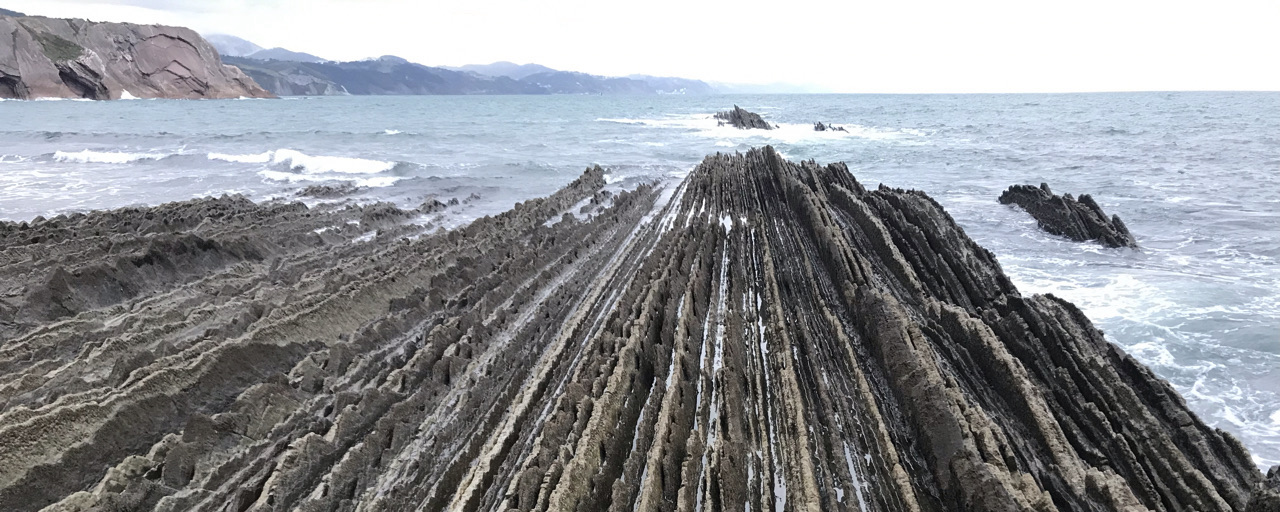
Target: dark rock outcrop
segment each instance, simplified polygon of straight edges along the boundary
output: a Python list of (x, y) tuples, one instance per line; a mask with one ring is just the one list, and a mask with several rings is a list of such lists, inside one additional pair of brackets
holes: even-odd
[(772, 130), (774, 126), (763, 120), (758, 114), (744, 110), (734, 104), (733, 110), (716, 113), (713, 117), (720, 121), (721, 125), (727, 124), (740, 129), (755, 129)]
[(1046, 183), (1037, 187), (1030, 185), (1013, 185), (1000, 196), (999, 201), (1003, 204), (1016, 204), (1036, 219), (1041, 229), (1053, 234), (1063, 236), (1076, 241), (1096, 241), (1108, 247), (1117, 248), (1123, 247), (1138, 248), (1137, 242), (1118, 216), (1108, 217), (1090, 195), (1082, 195), (1077, 202), (1070, 194), (1054, 195)]
[[(791, 163), (768, 149), (709, 157), (681, 183), (608, 195), (598, 166), (559, 192), (449, 232), (396, 223), (410, 214), (390, 205), (324, 209), (248, 203), (233, 197), (0, 226), (0, 290), (38, 289), (47, 274), (32, 257), (43, 250), (61, 267), (81, 269), (114, 248), (143, 247), (159, 236), (196, 237), (222, 245), (249, 243), (240, 259), (218, 259), (157, 279), (114, 301), (50, 316), (17, 315), (0, 343), (0, 509), (7, 510), (584, 510), (1070, 510), (1240, 511), (1268, 500), (1261, 475), (1238, 440), (1201, 422), (1170, 386), (1105, 339), (1075, 306), (1053, 296), (1024, 296), (937, 203), (921, 192), (864, 188), (842, 164)], [(43, 312), (44, 295), (5, 295), (9, 307)], [(608, 204), (579, 219), (576, 204)]]
[(235, 67), (224, 65), (215, 49), (196, 33), (187, 28), (117, 23), (98, 23), (85, 20), (0, 16), (0, 98), (18, 99), (61, 98), (118, 99), (122, 97), (155, 98), (212, 98), (271, 97), (269, 93)]
[(312, 185), (302, 188), (294, 194), (300, 197), (310, 197), (328, 199), (349, 196), (365, 189), (352, 183), (344, 183), (337, 185)]
[(1280, 512), (1280, 466), (1270, 468), (1264, 480), (1256, 485), (1248, 505), (1246, 512)]
[(814, 126), (814, 130), (819, 132), (828, 131), (833, 131), (848, 132), (845, 128), (834, 125), (827, 125), (821, 122), (817, 122)]

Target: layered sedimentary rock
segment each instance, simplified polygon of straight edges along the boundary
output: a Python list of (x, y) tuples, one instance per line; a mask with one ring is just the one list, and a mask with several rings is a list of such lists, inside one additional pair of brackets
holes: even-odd
[(223, 64), (216, 50), (195, 32), (187, 28), (119, 23), (100, 23), (77, 19), (0, 16), (0, 99), (60, 98), (117, 99), (124, 97), (153, 98), (215, 98), (268, 97), (272, 96), (238, 69)]
[(713, 117), (721, 122), (719, 124), (728, 124), (736, 128), (743, 129), (755, 129), (772, 130), (774, 126), (763, 120), (758, 114), (742, 109), (735, 104), (733, 110), (716, 113)]
[(1070, 194), (1054, 195), (1047, 184), (1042, 183), (1039, 187), (1028, 185), (1013, 185), (998, 198), (1001, 204), (1016, 204), (1036, 219), (1040, 228), (1050, 233), (1066, 237), (1075, 241), (1096, 241), (1108, 247), (1117, 248), (1123, 247), (1138, 248), (1136, 241), (1118, 215), (1109, 217), (1089, 194), (1081, 195), (1078, 201)]
[[(449, 206), (435, 203), (409, 213), (388, 205), (324, 210), (223, 199), (3, 226), (6, 296), (10, 310), (0, 357), (0, 509), (9, 510), (803, 510), (1243, 510), (1268, 488), (1239, 441), (1202, 423), (1169, 385), (1107, 341), (1073, 305), (1051, 296), (1022, 296), (989, 253), (971, 241), (939, 205), (921, 192), (863, 188), (842, 164), (790, 163), (769, 148), (708, 158), (682, 182), (607, 195), (598, 167), (555, 194), (447, 233), (405, 222)], [(83, 280), (104, 252), (134, 255), (113, 265), (135, 281)], [(159, 240), (192, 239), (188, 249), (164, 251)], [(51, 258), (61, 270), (42, 273), (35, 261)]]

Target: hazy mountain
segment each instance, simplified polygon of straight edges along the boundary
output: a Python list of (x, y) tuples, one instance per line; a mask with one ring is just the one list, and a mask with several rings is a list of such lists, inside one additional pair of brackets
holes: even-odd
[(283, 48), (274, 48), (257, 51), (247, 55), (242, 56), (260, 60), (272, 60), (315, 63), (326, 62), (329, 60), (311, 54), (291, 51)]
[(212, 34), (205, 36), (206, 40), (213, 45), (222, 56), (245, 56), (265, 50), (263, 48), (251, 42), (238, 37), (224, 34)]
[(548, 67), (536, 64), (517, 64), (506, 61), (501, 61), (488, 64), (471, 64), (458, 67), (443, 67), (447, 69), (457, 71), (472, 72), (487, 76), (503, 76), (517, 80), (539, 73), (549, 73), (558, 71)]
[(491, 77), (416, 64), (394, 56), (385, 56), (377, 59), (349, 62), (301, 62), (230, 57), (223, 58), (225, 62), (236, 66), (260, 84), (282, 96), (351, 94), (358, 95), (451, 95), (474, 94), (539, 94), (545, 92), (534, 86), (504, 77)]
[(15, 17), (25, 17), (25, 14), (19, 12), (6, 9), (0, 8), (0, 15)]
[(674, 77), (658, 77), (646, 75), (630, 75), (626, 78), (643, 81), (660, 94), (713, 94), (717, 92), (716, 89), (704, 81)]

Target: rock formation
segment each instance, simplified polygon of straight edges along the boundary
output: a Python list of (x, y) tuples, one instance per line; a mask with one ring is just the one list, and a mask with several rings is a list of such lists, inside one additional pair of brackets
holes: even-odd
[(733, 110), (716, 113), (713, 117), (720, 121), (720, 125), (728, 124), (740, 129), (755, 129), (772, 130), (774, 126), (763, 120), (758, 114), (744, 110), (735, 105)]
[[(921, 192), (864, 188), (842, 164), (791, 163), (769, 149), (709, 157), (682, 182), (608, 195), (598, 166), (556, 194), (448, 232), (404, 222), (447, 206), (435, 202), (411, 213), (388, 205), (309, 208), (223, 198), (0, 225), (0, 340), (0, 510), (158, 510), (902, 510), (1157, 510), (1242, 511), (1268, 488), (1239, 441), (1200, 422), (1170, 386), (1105, 339), (1076, 307), (1053, 296), (1024, 296), (937, 203)], [(574, 217), (576, 206), (609, 203), (588, 218)]]
[(1280, 512), (1280, 467), (1273, 467), (1268, 472), (1264, 480), (1256, 485), (1248, 505), (1246, 512)]
[(1077, 202), (1069, 193), (1061, 196), (1053, 194), (1047, 184), (1042, 184), (1038, 187), (1027, 185), (1013, 185), (1000, 196), (999, 201), (1003, 204), (1016, 204), (1036, 219), (1041, 229), (1053, 234), (1063, 236), (1076, 241), (1096, 241), (1108, 247), (1117, 248), (1123, 247), (1138, 248), (1136, 241), (1118, 215), (1109, 219), (1100, 206), (1087, 194), (1081, 196)]
[(195, 32), (185, 28), (117, 23), (99, 23), (76, 19), (0, 16), (0, 98), (19, 99), (50, 98), (118, 99), (122, 97), (153, 98), (214, 98), (271, 97), (269, 93), (235, 67), (223, 65), (216, 50)]
[(828, 131), (834, 131), (847, 132), (846, 128), (833, 125), (827, 125), (821, 122), (817, 122), (814, 126), (814, 130), (819, 132)]

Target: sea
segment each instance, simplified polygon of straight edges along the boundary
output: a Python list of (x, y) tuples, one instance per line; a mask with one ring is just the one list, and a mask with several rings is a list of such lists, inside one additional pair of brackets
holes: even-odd
[[(428, 199), (460, 199), (448, 222), (453, 227), (559, 189), (593, 165), (605, 166), (610, 187), (625, 188), (654, 180), (680, 180), (706, 155), (771, 145), (790, 159), (845, 162), (862, 184), (921, 189), (939, 201), (972, 238), (993, 252), (1022, 293), (1052, 293), (1076, 303), (1111, 340), (1169, 381), (1205, 422), (1235, 434), (1250, 448), (1260, 469), (1280, 463), (1280, 93), (1109, 93), (1101, 94), (939, 95), (501, 96), (313, 97), (269, 100), (0, 101), (0, 219), (19, 221), (71, 212), (153, 204), (221, 194), (242, 194), (255, 200), (321, 201), (296, 195), (305, 186), (350, 184), (359, 188), (350, 200), (415, 207)], [(996, 201), (1009, 185), (1045, 183), (1058, 193), (1091, 194), (1108, 213), (1123, 217), (1142, 249), (1108, 249), (1094, 243), (1074, 243), (1042, 232), (1026, 213)], [(710, 115), (736, 105), (761, 114), (779, 129), (766, 131), (721, 127)], [(815, 132), (814, 122), (834, 124), (848, 131)]]

